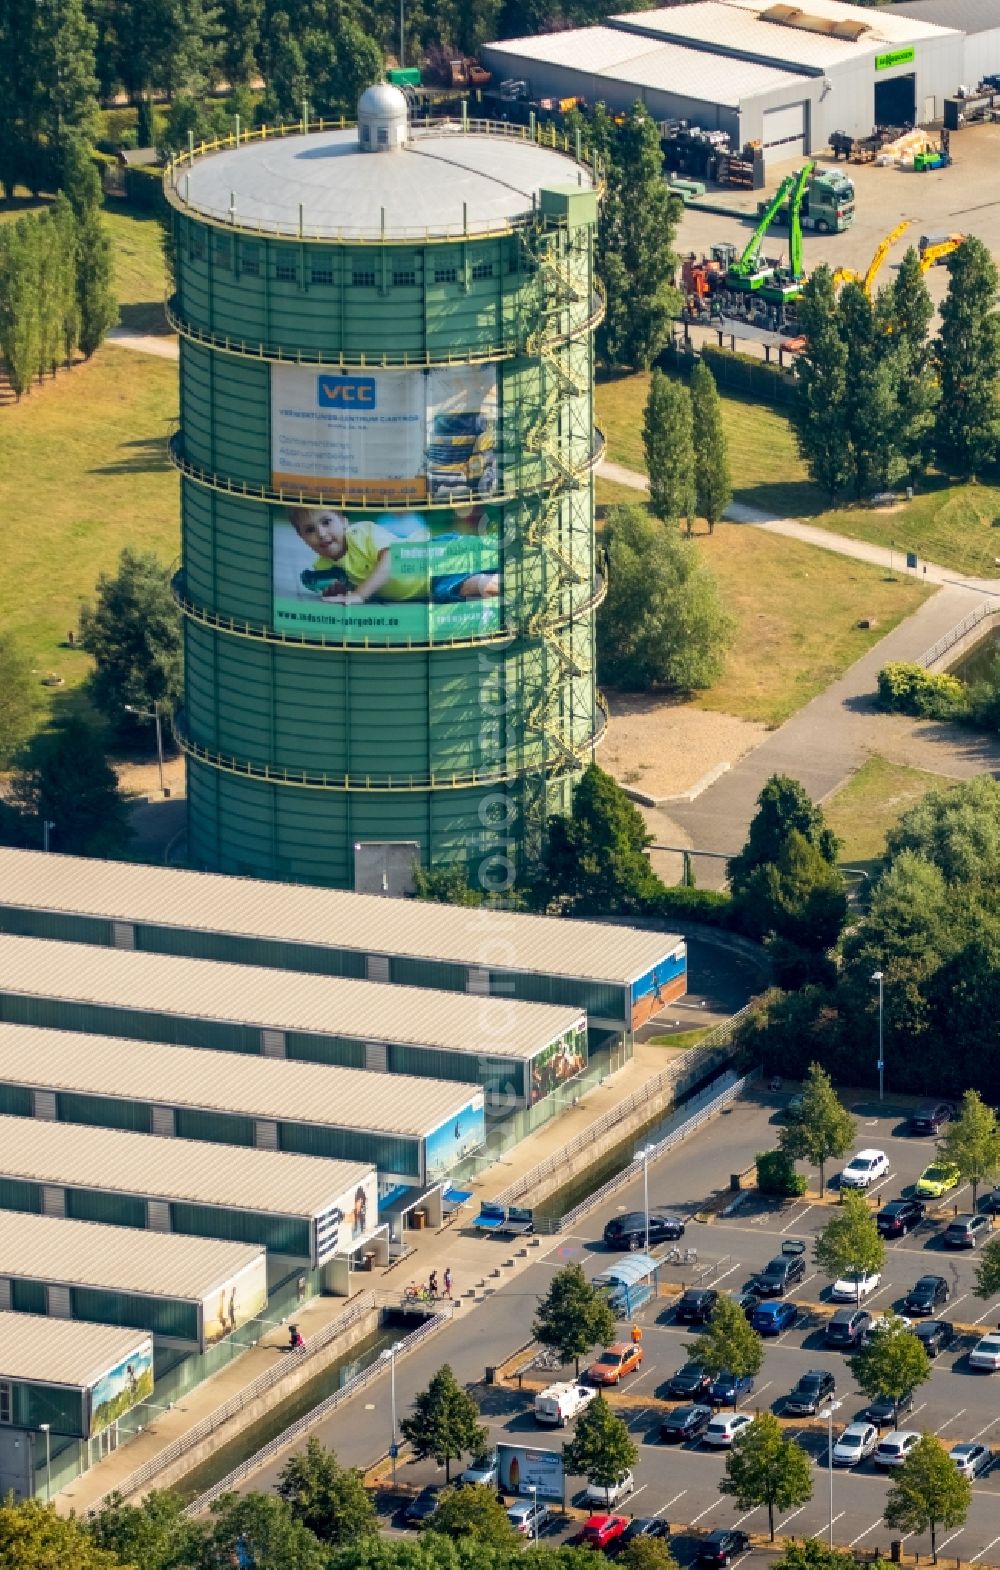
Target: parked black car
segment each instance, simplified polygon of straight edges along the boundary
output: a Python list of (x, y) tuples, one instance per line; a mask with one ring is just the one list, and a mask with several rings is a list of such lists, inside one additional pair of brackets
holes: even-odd
[(816, 1414), (821, 1404), (835, 1393), (835, 1378), (828, 1370), (810, 1370), (800, 1377), (797, 1383), (784, 1402), (784, 1411), (792, 1415), (812, 1416)]
[(640, 1538), (664, 1538), (670, 1535), (670, 1524), (662, 1517), (635, 1517), (630, 1522), (618, 1542), (613, 1545), (614, 1548), (625, 1547)]
[(914, 1135), (936, 1135), (943, 1124), (952, 1119), (955, 1113), (955, 1109), (952, 1103), (942, 1101), (926, 1104), (916, 1109), (909, 1119), (909, 1132)]
[(684, 1292), (675, 1307), (675, 1319), (680, 1322), (694, 1324), (704, 1324), (708, 1322), (719, 1298), (719, 1291), (711, 1289), (692, 1289)]
[(404, 1520), (407, 1525), (422, 1527), (435, 1512), (440, 1501), (440, 1486), (432, 1484), (424, 1487), (411, 1502), (405, 1511)]
[(785, 1295), (792, 1285), (804, 1278), (806, 1261), (802, 1255), (781, 1254), (770, 1261), (761, 1272), (752, 1278), (751, 1288), (762, 1298), (780, 1297)]
[(698, 1438), (703, 1434), (714, 1414), (713, 1408), (708, 1405), (693, 1404), (677, 1407), (665, 1417), (661, 1423), (659, 1434), (661, 1440), (668, 1443), (681, 1443)]
[[(603, 1240), (606, 1247), (617, 1249), (639, 1250), (645, 1247), (646, 1233), (646, 1217), (644, 1212), (633, 1212), (613, 1217), (604, 1228)], [(649, 1244), (678, 1240), (685, 1232), (685, 1223), (680, 1217), (650, 1212), (649, 1218)]]
[(1000, 1215), (1000, 1187), (996, 1187), (988, 1192), (979, 1196), (977, 1203), (977, 1208), (987, 1214)]
[(684, 1365), (667, 1381), (666, 1390), (668, 1396), (676, 1399), (699, 1400), (709, 1392), (714, 1378), (699, 1365), (693, 1362), (689, 1362)]
[(930, 1315), (937, 1308), (947, 1302), (950, 1296), (950, 1286), (946, 1279), (939, 1275), (929, 1274), (920, 1277), (903, 1300), (903, 1312), (908, 1315)]
[(919, 1224), (924, 1219), (925, 1205), (917, 1199), (901, 1197), (886, 1204), (877, 1213), (876, 1222), (879, 1233), (884, 1237), (901, 1237)]
[(871, 1316), (867, 1311), (854, 1308), (844, 1308), (836, 1311), (827, 1323), (825, 1333), (825, 1339), (828, 1345), (835, 1347), (854, 1347), (860, 1345), (871, 1324)]
[(754, 1311), (759, 1305), (761, 1301), (760, 1295), (750, 1289), (732, 1294), (733, 1300), (743, 1312), (748, 1321), (752, 1318)]
[(698, 1560), (701, 1564), (727, 1567), (732, 1560), (748, 1549), (750, 1541), (747, 1533), (737, 1528), (715, 1530), (704, 1539), (699, 1549)]
[(893, 1397), (884, 1395), (876, 1398), (859, 1414), (861, 1418), (870, 1422), (880, 1428), (888, 1426), (897, 1427), (897, 1415), (901, 1416), (913, 1408), (913, 1392), (907, 1392), (894, 1401)]
[(913, 1327), (913, 1334), (919, 1339), (929, 1356), (933, 1358), (953, 1344), (956, 1338), (954, 1327), (950, 1322), (939, 1319), (929, 1319)]

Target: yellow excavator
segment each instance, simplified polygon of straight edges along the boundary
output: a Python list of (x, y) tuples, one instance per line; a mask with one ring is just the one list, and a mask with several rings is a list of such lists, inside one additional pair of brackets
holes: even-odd
[(910, 220), (904, 220), (894, 227), (880, 242), (864, 275), (849, 268), (837, 268), (833, 277), (834, 287), (848, 281), (858, 284), (862, 287), (866, 296), (871, 300), (875, 281), (893, 244), (910, 226)]
[(948, 237), (938, 242), (923, 246), (921, 250), (919, 262), (921, 273), (926, 272), (931, 267), (952, 253), (963, 243), (965, 236), (956, 234)]

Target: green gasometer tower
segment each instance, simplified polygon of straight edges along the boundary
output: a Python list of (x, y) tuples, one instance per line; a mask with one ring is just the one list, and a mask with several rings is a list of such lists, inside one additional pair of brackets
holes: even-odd
[(599, 179), (554, 133), (466, 119), (411, 125), (403, 93), (381, 84), (361, 96), (357, 128), (310, 122), (241, 134), (180, 156), (166, 171), (176, 283), (169, 316), (180, 337), (180, 426), (170, 450), (181, 475), (183, 547), (175, 591), (184, 615), (186, 700), (175, 727), (188, 764), (188, 851), (191, 864), (234, 873), (390, 891), (406, 886), (415, 857), (432, 869), (463, 863), (471, 880), (503, 887), (505, 865), (532, 857), (548, 813), (567, 809), (573, 780), (590, 757), (605, 723), (595, 683), (594, 614), (605, 588), (593, 545), (593, 472), (602, 447), (593, 425), (593, 332), (602, 311), (592, 272)]

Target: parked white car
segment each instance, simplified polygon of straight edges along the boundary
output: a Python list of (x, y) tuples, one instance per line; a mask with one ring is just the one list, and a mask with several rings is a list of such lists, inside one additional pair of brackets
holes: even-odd
[(835, 1281), (831, 1290), (832, 1300), (840, 1302), (860, 1302), (878, 1289), (881, 1283), (881, 1273), (866, 1274), (862, 1272), (844, 1276)]
[(873, 1457), (876, 1466), (893, 1467), (902, 1465), (909, 1453), (919, 1441), (920, 1435), (917, 1431), (907, 1430), (892, 1430), (886, 1434), (875, 1449)]
[(457, 1483), (462, 1486), (482, 1486), (495, 1489), (498, 1481), (498, 1466), (496, 1450), (493, 1450), (474, 1459), (468, 1468), (461, 1473)]
[(863, 1421), (856, 1421), (847, 1426), (837, 1440), (833, 1448), (832, 1457), (834, 1466), (852, 1467), (873, 1453), (879, 1442), (879, 1432), (873, 1424)]
[(703, 1436), (703, 1442), (708, 1445), (721, 1448), (731, 1447), (735, 1436), (753, 1420), (749, 1414), (742, 1412), (719, 1414), (711, 1420)]
[(522, 1536), (531, 1537), (542, 1530), (548, 1522), (550, 1513), (547, 1505), (543, 1502), (530, 1500), (517, 1500), (507, 1508), (507, 1516), (515, 1530)]
[(536, 1395), (534, 1402), (534, 1415), (536, 1422), (544, 1426), (563, 1427), (578, 1416), (598, 1395), (597, 1387), (569, 1381), (552, 1385)]
[(889, 1159), (883, 1151), (871, 1148), (860, 1150), (842, 1171), (840, 1181), (842, 1187), (847, 1188), (866, 1189), (890, 1173)]
[(1000, 1335), (994, 1332), (982, 1337), (969, 1354), (969, 1363), (971, 1367), (988, 1372), (993, 1372), (1000, 1369)]
[(594, 1483), (590, 1484), (585, 1491), (585, 1501), (587, 1505), (599, 1508), (614, 1508), (631, 1495), (635, 1489), (635, 1481), (633, 1473), (629, 1469), (619, 1482), (608, 1487)]
[(964, 1476), (974, 1479), (989, 1470), (993, 1460), (992, 1450), (987, 1446), (973, 1441), (955, 1445), (950, 1452), (951, 1457), (960, 1473)]

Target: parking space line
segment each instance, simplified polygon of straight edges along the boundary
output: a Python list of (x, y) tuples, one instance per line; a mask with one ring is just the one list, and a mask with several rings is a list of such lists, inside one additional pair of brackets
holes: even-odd
[(758, 1387), (752, 1392), (750, 1394), (757, 1398), (774, 1382), (770, 1380)]
[(970, 1295), (967, 1291), (948, 1305), (949, 1312), (953, 1313), (958, 1304), (963, 1301)]
[(940, 1435), (941, 1431), (963, 1415), (967, 1409), (963, 1408), (947, 1419), (934, 1431)]
[(644, 1483), (637, 1488), (633, 1490), (632, 1494), (627, 1497), (630, 1501), (635, 1499), (648, 1485)]
[(735, 1521), (734, 1526), (738, 1527), (750, 1516), (755, 1513), (756, 1510), (763, 1507), (755, 1506), (748, 1510)]
[(961, 1527), (944, 1540), (937, 1544), (938, 1552), (944, 1549), (947, 1545), (964, 1532), (965, 1528)]
[(734, 1273), (741, 1268), (741, 1262), (738, 1261), (726, 1271), (715, 1278), (715, 1284), (716, 1286), (730, 1275)]
[(657, 1365), (651, 1363), (643, 1372), (634, 1378), (630, 1378), (627, 1392), (631, 1392), (639, 1382), (645, 1378), (656, 1369)]
[(658, 1517), (667, 1511), (689, 1491), (684, 1489), (670, 1499), (660, 1510), (656, 1512), (656, 1516)]
[(1000, 1536), (997, 1536), (988, 1544), (983, 1548), (977, 1551), (972, 1557), (973, 1562), (977, 1563), (982, 1561), (984, 1557), (996, 1544), (1000, 1543)]
[(787, 1233), (790, 1229), (798, 1224), (809, 1212), (813, 1207), (810, 1203), (799, 1213), (790, 1220), (780, 1231), (781, 1235)]
[(971, 1437), (973, 1442), (977, 1441), (1000, 1421), (1000, 1418), (994, 1418), (976, 1434)]
[(691, 1520), (691, 1525), (697, 1524), (702, 1518), (708, 1514), (722, 1502), (721, 1495), (720, 1498), (715, 1500)]
[(802, 1289), (817, 1276), (818, 1272), (814, 1271), (806, 1277), (801, 1282), (790, 1290), (787, 1296), (791, 1296)]
[(912, 1410), (909, 1414), (909, 1418), (911, 1421), (926, 1407), (927, 1403), (926, 1400)]
[(856, 1536), (847, 1546), (852, 1547), (864, 1537), (874, 1530), (883, 1525), (883, 1518), (880, 1516), (867, 1528)]
[(776, 1534), (783, 1532), (790, 1522), (805, 1510), (806, 1506), (803, 1505), (796, 1510), (783, 1521), (775, 1527)]
[(989, 1307), (983, 1311), (983, 1313), (970, 1323), (978, 1325), (982, 1322), (982, 1320), (996, 1312), (995, 1307)]

